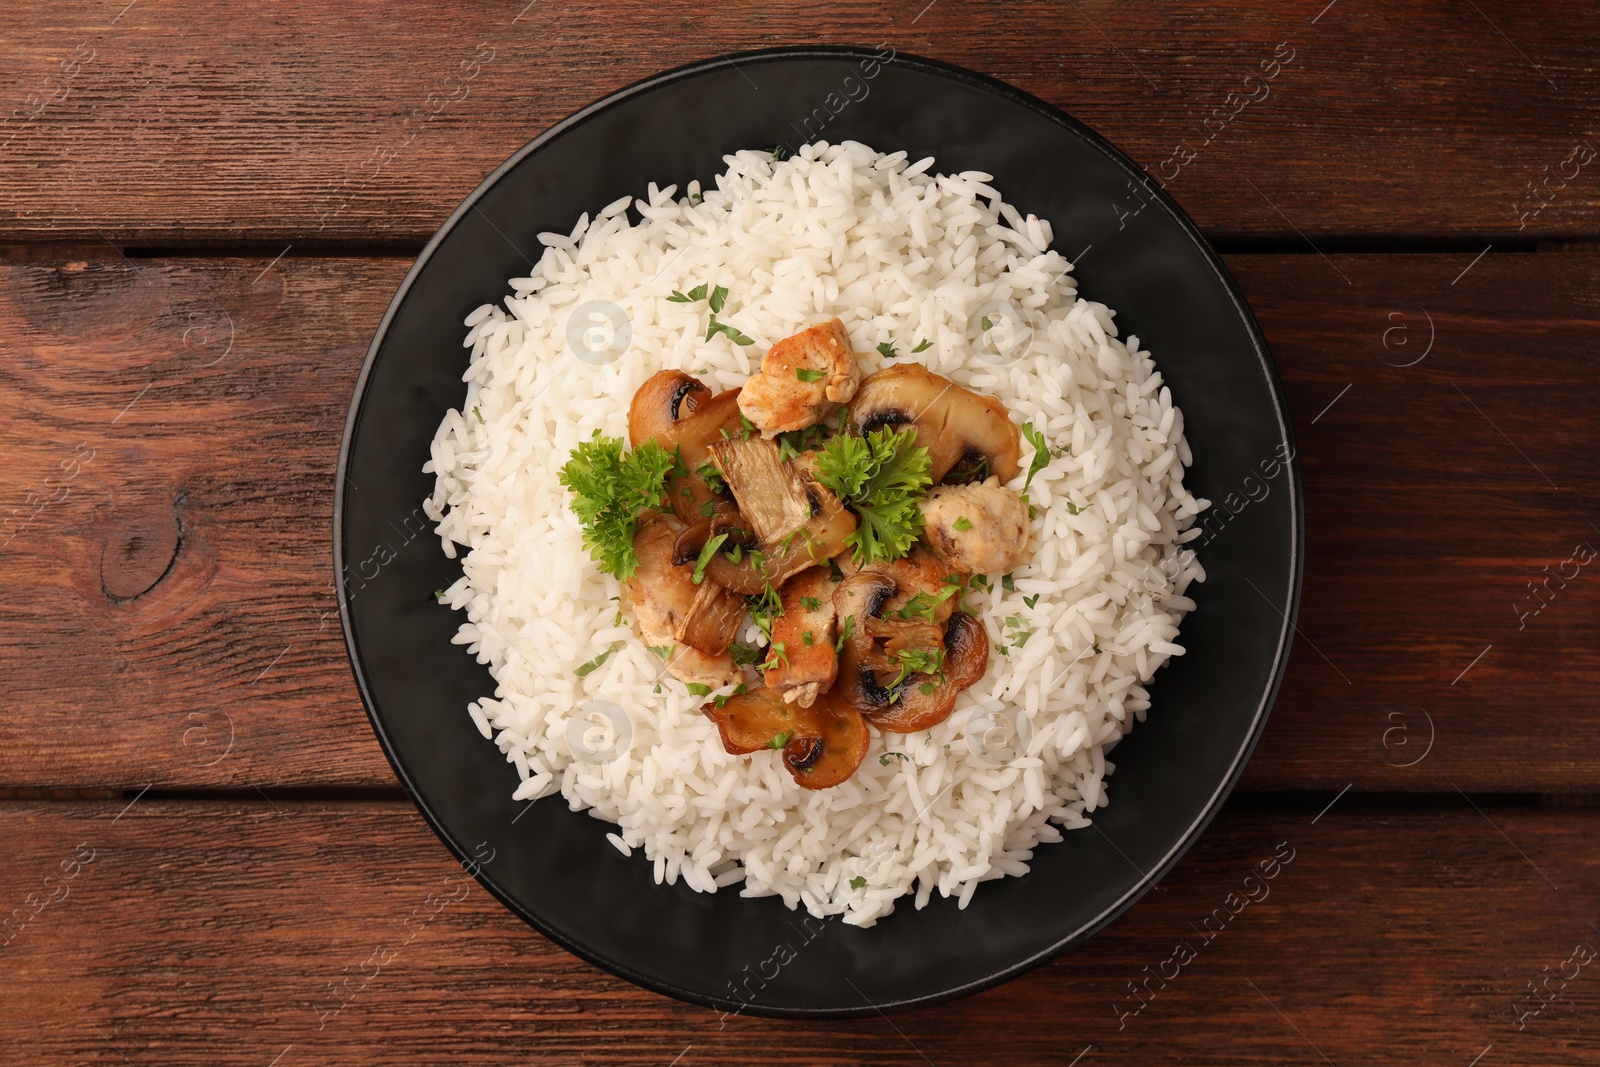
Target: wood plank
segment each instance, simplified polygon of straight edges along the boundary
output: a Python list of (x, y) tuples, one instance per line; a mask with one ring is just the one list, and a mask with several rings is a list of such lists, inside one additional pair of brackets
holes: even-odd
[(0, 10), (6, 65), (0, 76), (1, 238), (134, 242), (421, 242), (484, 176), (533, 136), (601, 95), (663, 69), (729, 51), (823, 41), (860, 43), (952, 62), (1010, 81), (1096, 127), (1164, 181), (1211, 235), (1285, 238), (1408, 234), (1491, 240), (1600, 233), (1600, 185), (1592, 161), (1600, 143), (1600, 9), (1577, 0), (1527, 7), (1500, 0), (1379, 5), (1303, 0), (1293, 4), (1126, 5), (1029, 0), (993, 8), (959, 0), (830, 5), (686, 3), (666, 13), (642, 0), (526, 5), (524, 0), (432, 5), (397, 18), (385, 10), (307, 0), (238, 7), (31, 1)]
[(1594, 811), (1458, 808), (1401, 812), (1228, 811), (1158, 888), (1082, 949), (991, 992), (935, 1009), (847, 1021), (791, 1022), (717, 1013), (644, 992), (570, 956), (527, 928), (463, 875), (409, 806), (174, 802), (145, 799), (120, 815), (123, 803), (5, 804), (0, 813), (6, 848), (0, 867), (13, 917), (0, 992), (0, 1040), (15, 1062), (198, 1065), (453, 1063), (1041, 1063), (1170, 1062), (1224, 1064), (1356, 1062), (1380, 1048), (1386, 1061), (1466, 1064), (1492, 1047), (1483, 1064), (1590, 1062), (1600, 1051), (1592, 1019), (1600, 1004), (1600, 983), (1573, 953), (1596, 953), (1600, 859)]
[[(0, 669), (0, 786), (390, 785), (394, 781), (365, 721), (346, 664), (331, 592), (330, 500), (342, 416), (371, 331), (407, 265), (402, 261), (289, 257), (274, 263), (237, 259), (41, 261), (0, 266), (0, 445), (8, 459), (0, 469)], [(1300, 629), (1283, 693), (1244, 784), (1267, 789), (1600, 790), (1593, 754), (1600, 745), (1600, 585), (1589, 566), (1564, 565), (1579, 544), (1600, 547), (1595, 411), (1600, 383), (1590, 339), (1600, 321), (1600, 256), (1491, 254), (1472, 264), (1472, 256), (1242, 256), (1230, 260), (1273, 344), (1297, 427), (1307, 486), (1309, 559)]]

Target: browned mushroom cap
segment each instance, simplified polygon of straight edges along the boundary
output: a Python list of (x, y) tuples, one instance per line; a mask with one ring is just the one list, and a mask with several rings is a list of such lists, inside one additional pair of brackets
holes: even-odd
[(664, 369), (647, 379), (636, 392), (630, 404), (628, 419), (630, 442), (634, 448), (646, 441), (655, 440), (669, 448), (675, 439), (680, 422), (700, 409), (712, 396), (711, 390), (697, 379), (681, 371)]
[(634, 447), (650, 439), (667, 449), (678, 448), (687, 473), (669, 480), (669, 503), (677, 517), (690, 525), (706, 517), (706, 504), (728, 499), (713, 493), (697, 470), (708, 460), (710, 444), (723, 438), (723, 432), (741, 429), (737, 388), (713, 396), (709, 388), (682, 371), (664, 370), (647, 379), (635, 394), (629, 409), (629, 437)]
[(953, 710), (957, 694), (983, 677), (988, 661), (988, 638), (981, 624), (966, 612), (953, 611), (943, 629), (944, 660), (942, 674), (913, 673), (891, 689), (880, 683), (879, 675), (893, 668), (888, 655), (876, 648), (880, 639), (907, 647), (926, 647), (937, 634), (937, 628), (923, 621), (892, 622), (878, 617), (897, 592), (897, 582), (887, 574), (863, 571), (841, 583), (835, 592), (835, 606), (840, 618), (841, 632), (850, 631), (841, 654), (837, 678), (830, 695), (864, 715), (869, 723), (888, 732), (918, 732), (943, 722)]
[(981, 623), (971, 615), (958, 611), (953, 613), (944, 634), (945, 656), (943, 674), (913, 674), (898, 686), (899, 698), (885, 709), (877, 710), (867, 716), (869, 723), (886, 732), (912, 733), (930, 729), (949, 717), (960, 692), (979, 681), (987, 669), (989, 653), (988, 637)]
[(785, 702), (775, 689), (760, 688), (728, 698), (719, 708), (714, 701), (703, 705), (702, 712), (716, 723), (726, 751), (735, 756), (781, 746), (785, 766), (800, 786), (813, 790), (831, 787), (848, 779), (861, 764), (870, 743), (870, 733), (863, 718), (854, 710), (825, 698), (806, 709)]
[(632, 542), (640, 564), (626, 584), (629, 599), (638, 614), (649, 644), (663, 635), (712, 657), (723, 654), (736, 635), (747, 608), (744, 598), (707, 580), (697, 584), (692, 581), (693, 560), (679, 560), (678, 544), (683, 535), (678, 522), (661, 514), (643, 524)]
[(1021, 440), (1018, 428), (1009, 420), (1005, 408), (996, 398), (972, 392), (916, 363), (902, 363), (876, 372), (863, 380), (847, 411), (846, 422), (862, 435), (883, 427), (911, 425), (917, 432), (917, 443), (930, 452), (932, 482), (980, 480), (994, 473), (1004, 484), (1020, 471)]

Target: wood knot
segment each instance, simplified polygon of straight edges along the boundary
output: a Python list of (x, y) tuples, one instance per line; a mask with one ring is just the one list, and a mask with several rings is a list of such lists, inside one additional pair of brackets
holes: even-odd
[(120, 510), (102, 550), (100, 571), (102, 588), (107, 597), (119, 603), (134, 599), (150, 591), (174, 569), (183, 544), (183, 528), (179, 508), (184, 496), (180, 493), (170, 504), (152, 499)]

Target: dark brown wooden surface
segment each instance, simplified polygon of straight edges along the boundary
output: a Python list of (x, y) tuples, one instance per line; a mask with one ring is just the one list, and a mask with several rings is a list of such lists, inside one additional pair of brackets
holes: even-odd
[[(75, 0), (0, 7), (0, 739), (0, 1061), (43, 1064), (732, 1063), (1442, 1063), (1459, 1067), (1600, 1062), (1595, 968), (1573, 962), (1600, 949), (1600, 576), (1574, 555), (1600, 548), (1600, 65), (1600, 8), (1572, 0), (1534, 6), (1496, 0), (1136, 6), (1099, 0), (846, 4), (452, 3), (407, 7), (283, 0), (252, 6)], [(676, 64), (745, 48), (821, 41), (890, 47), (991, 73), (1084, 119), (1153, 172), (1223, 249), (1273, 347), (1295, 422), (1306, 482), (1308, 566), (1294, 657), (1266, 734), (1228, 808), (1166, 880), (1085, 948), (1000, 989), (935, 1010), (818, 1025), (729, 1018), (640, 991), (560, 951), (468, 884), (396, 787), (357, 702), (334, 612), (329, 523), (337, 442), (360, 359), (409, 258), (480, 178), (533, 136), (605, 92)], [(1296, 857), (1214, 942), (1194, 930), (1283, 841)], [(1187, 940), (1200, 954), (1141, 1008), (1129, 988)], [(1267, 63), (1292, 51), (1265, 94), (1224, 125), (1211, 117)], [(378, 948), (395, 953), (340, 1012), (329, 985), (365, 971)]]
[[(1600, 150), (1600, 81), (1592, 62), (1600, 10), (1579, 0), (1528, 6), (1497, 0), (1373, 4), (1370, 0), (1305, 0), (1291, 4), (1125, 5), (1104, 0), (984, 2), (674, 4), (502, 0), (415, 5), (398, 15), (382, 5), (286, 0), (243, 6), (79, 0), (7, 4), (0, 12), (0, 39), (7, 42), (0, 97), (9, 125), (0, 132), (0, 238), (115, 240), (134, 244), (422, 242), (481, 178), (539, 131), (603, 94), (665, 68), (728, 51), (825, 41), (858, 44), (949, 61), (1007, 80), (1092, 124), (1170, 185), (1202, 227), (1214, 235), (1274, 238), (1419, 234), (1488, 240), (1591, 235), (1600, 223), (1600, 161), (1561, 168), (1579, 143)], [(1294, 56), (1267, 85), (1247, 80), (1273, 59)], [(1242, 106), (1229, 93), (1257, 96), (1225, 124), (1212, 111)]]
[[(425, 1063), (842, 1064), (1147, 1063), (1389, 1063), (1488, 1064), (1593, 1063), (1600, 1055), (1600, 974), (1569, 960), (1600, 945), (1600, 855), (1591, 844), (1600, 812), (1454, 805), (1395, 813), (1349, 808), (1227, 812), (1157, 889), (1087, 946), (1001, 988), (948, 1006), (884, 1017), (803, 1023), (728, 1016), (652, 994), (615, 980), (537, 936), (463, 875), (406, 803), (175, 802), (146, 798), (137, 803), (11, 804), (0, 816), (5, 907), (21, 909), (5, 948), (0, 1041), (9, 1062), (205, 1065)], [(1177, 968), (1179, 943), (1195, 957)]]
[[(392, 785), (393, 778), (367, 727), (346, 665), (332, 597), (329, 499), (342, 417), (371, 331), (407, 262), (287, 257), (280, 260), (59, 258), (0, 266), (0, 333), (10, 350), (0, 369), (1, 492), (25, 504), (1, 539), (0, 658), (0, 786)], [(1535, 596), (1528, 589), (1585, 543), (1600, 550), (1600, 419), (1593, 332), (1600, 323), (1600, 256), (1489, 253), (1452, 285), (1472, 256), (1234, 256), (1230, 261), (1264, 326), (1285, 380), (1307, 482), (1308, 560), (1304, 604), (1287, 682), (1245, 785), (1273, 789), (1600, 791), (1600, 585), (1589, 568)], [(233, 759), (213, 758), (231, 736)]]

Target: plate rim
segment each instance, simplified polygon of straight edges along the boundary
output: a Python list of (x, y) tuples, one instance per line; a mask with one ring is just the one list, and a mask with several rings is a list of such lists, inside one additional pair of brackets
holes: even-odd
[[(355, 383), (341, 438), (331, 515), (334, 582), (347, 657), (368, 721), (388, 762), (414, 806), (448, 851), (489, 893), (517, 917), (564, 950), (609, 973), (648, 990), (721, 1012), (773, 1018), (851, 1018), (938, 1005), (997, 987), (1040, 966), (1084, 942), (1122, 916), (1156, 884), (1199, 839), (1231, 793), (1260, 740), (1284, 679), (1302, 599), (1305, 553), (1305, 508), (1299, 452), (1282, 383), (1260, 326), (1217, 251), (1163, 185), (1152, 187), (1145, 172), (1103, 135), (1052, 104), (993, 77), (946, 62), (896, 50), (887, 60), (879, 50), (855, 45), (801, 45), (745, 50), (694, 61), (634, 81), (567, 115), (523, 145), (480, 182), (449, 215), (417, 255), (376, 328)], [(466, 214), (527, 157), (572, 128), (617, 105), (671, 82), (741, 65), (796, 59), (866, 60), (898, 64), (966, 84), (1024, 108), (1074, 134), (1147, 189), (1201, 253), (1246, 328), (1273, 405), (1279, 432), (1292, 457), (1284, 464), (1291, 507), (1290, 574), (1282, 617), (1270, 680), (1254, 712), (1248, 736), (1203, 807), (1163, 857), (1099, 914), (1052, 944), (985, 977), (937, 992), (853, 1008), (822, 1008), (748, 1003), (701, 993), (643, 973), (569, 938), (506, 892), (447, 830), (413, 781), (382, 722), (355, 642), (345, 577), (346, 488), (351, 447), (363, 413), (371, 374), (398, 312), (423, 269)]]

